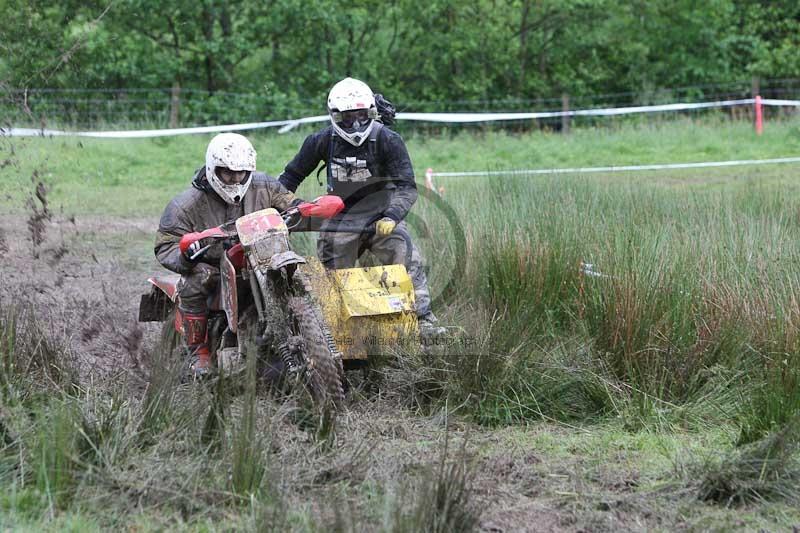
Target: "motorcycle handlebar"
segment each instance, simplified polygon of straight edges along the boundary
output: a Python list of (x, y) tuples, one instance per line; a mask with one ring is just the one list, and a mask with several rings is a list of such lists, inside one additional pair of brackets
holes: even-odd
[(303, 217), (295, 222), (287, 220), (287, 226), (291, 232), (308, 232), (331, 233), (345, 233), (370, 235), (374, 234), (376, 230), (374, 222), (366, 225), (349, 222), (324, 219)]
[(371, 235), (375, 234), (376, 230), (374, 223), (373, 225), (365, 227), (355, 227), (339, 226), (331, 228), (323, 228), (312, 231), (323, 233), (345, 233), (358, 234)]

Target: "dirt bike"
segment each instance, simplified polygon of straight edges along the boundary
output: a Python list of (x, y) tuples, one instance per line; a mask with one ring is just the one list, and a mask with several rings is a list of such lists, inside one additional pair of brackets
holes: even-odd
[[(311, 203), (305, 203), (281, 213), (271, 208), (247, 214), (234, 221), (201, 232), (184, 235), (180, 243), (181, 250), (186, 251), (191, 243), (199, 241), (204, 245), (191, 258), (196, 259), (214, 246), (223, 245), (225, 252), (221, 256), (219, 290), (210, 297), (207, 341), (218, 370), (224, 374), (241, 367), (242, 359), (255, 354), (260, 364), (282, 366), (281, 373), (304, 382), (316, 405), (339, 407), (344, 401), (342, 356), (327, 326), (309, 280), (298, 267), (307, 261), (290, 248), (288, 223), (297, 218), (330, 219), (343, 209), (342, 199), (336, 196), (323, 196)], [(172, 326), (183, 337), (183, 321), (178, 304), (177, 286), (180, 279), (178, 273), (150, 277), (151, 292), (142, 296), (139, 313), (139, 321), (162, 321), (172, 319)]]

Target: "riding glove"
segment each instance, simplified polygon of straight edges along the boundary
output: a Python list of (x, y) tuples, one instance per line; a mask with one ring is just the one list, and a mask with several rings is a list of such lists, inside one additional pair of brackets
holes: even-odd
[(389, 217), (384, 217), (376, 222), (376, 235), (380, 237), (385, 237), (391, 234), (394, 230), (397, 224), (396, 221)]

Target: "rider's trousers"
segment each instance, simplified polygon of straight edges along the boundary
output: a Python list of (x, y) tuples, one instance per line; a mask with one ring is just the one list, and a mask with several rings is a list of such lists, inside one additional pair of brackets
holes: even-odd
[(208, 298), (217, 288), (220, 278), (219, 269), (205, 263), (198, 263), (190, 273), (183, 275), (177, 286), (177, 290), (180, 302), (179, 306), (182, 312), (195, 315), (208, 315)]

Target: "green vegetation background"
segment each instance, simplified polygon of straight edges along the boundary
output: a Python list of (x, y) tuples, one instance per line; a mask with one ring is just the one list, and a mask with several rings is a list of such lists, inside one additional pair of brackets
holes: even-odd
[[(616, 126), (577, 129), (569, 135), (544, 132), (516, 135), (499, 132), (465, 132), (451, 134), (446, 130), (438, 135), (409, 135), (407, 143), (418, 180), (422, 183), (427, 167), (439, 172), (456, 171), (486, 171), (699, 162), (790, 157), (800, 153), (800, 126), (793, 120), (769, 122), (763, 135), (756, 136), (750, 123), (705, 117), (701, 120), (684, 119), (638, 124), (623, 123)], [(24, 210), (24, 199), (30, 192), (30, 178), (33, 172), (50, 188), (49, 199), (69, 213), (127, 216), (158, 216), (172, 196), (189, 185), (195, 170), (204, 164), (205, 148), (212, 135), (188, 135), (152, 139), (104, 140), (85, 138), (54, 137), (45, 139), (27, 138), (1, 141), (16, 151), (15, 168), (0, 184), (0, 199), (11, 212)], [(794, 190), (799, 183), (789, 175), (794, 167), (769, 166), (647, 172), (628, 172), (596, 176), (597, 181), (635, 182), (647, 187), (694, 186), (698, 189), (740, 187), (747, 181), (735, 178), (759, 175), (762, 183), (780, 182)], [(258, 168), (277, 178), (311, 129), (280, 135), (273, 130), (246, 132), (258, 152)], [(512, 197), (518, 189), (501, 190), (508, 177), (498, 176), (490, 178), (436, 178), (437, 186), (479, 189), (496, 182), (499, 195)], [(299, 192), (310, 199), (325, 191), (313, 175), (305, 180)], [(554, 179), (569, 183), (575, 176), (563, 175)], [(530, 176), (531, 183), (541, 183), (542, 177)], [(463, 195), (455, 189), (448, 199)]]
[[(409, 0), (388, 3), (284, 0), (279, 2), (156, 0), (101, 1), (1, 0), (0, 73), (4, 95), (20, 109), (42, 96), (13, 90), (40, 89), (95, 89), (93, 113), (104, 110), (104, 91), (138, 88), (183, 89), (183, 119), (195, 124), (320, 114), (329, 86), (346, 75), (359, 77), (400, 105), (402, 110), (433, 111), (476, 109), (560, 108), (562, 93), (578, 99), (611, 94), (624, 101), (648, 102), (702, 97), (705, 91), (726, 92), (719, 84), (735, 82), (749, 94), (751, 77), (782, 79), (800, 77), (800, 5), (795, 1), (716, 0), (710, 1), (534, 0), (460, 2)], [(132, 93), (125, 97), (133, 109), (151, 94)], [(42, 118), (52, 123), (57, 117), (44, 115), (32, 104), (34, 124)], [(227, 100), (226, 93), (248, 94), (252, 99)], [(163, 110), (168, 107), (168, 93), (157, 95)], [(81, 95), (60, 94), (61, 104)], [(121, 122), (127, 111), (120, 107), (115, 122)]]

